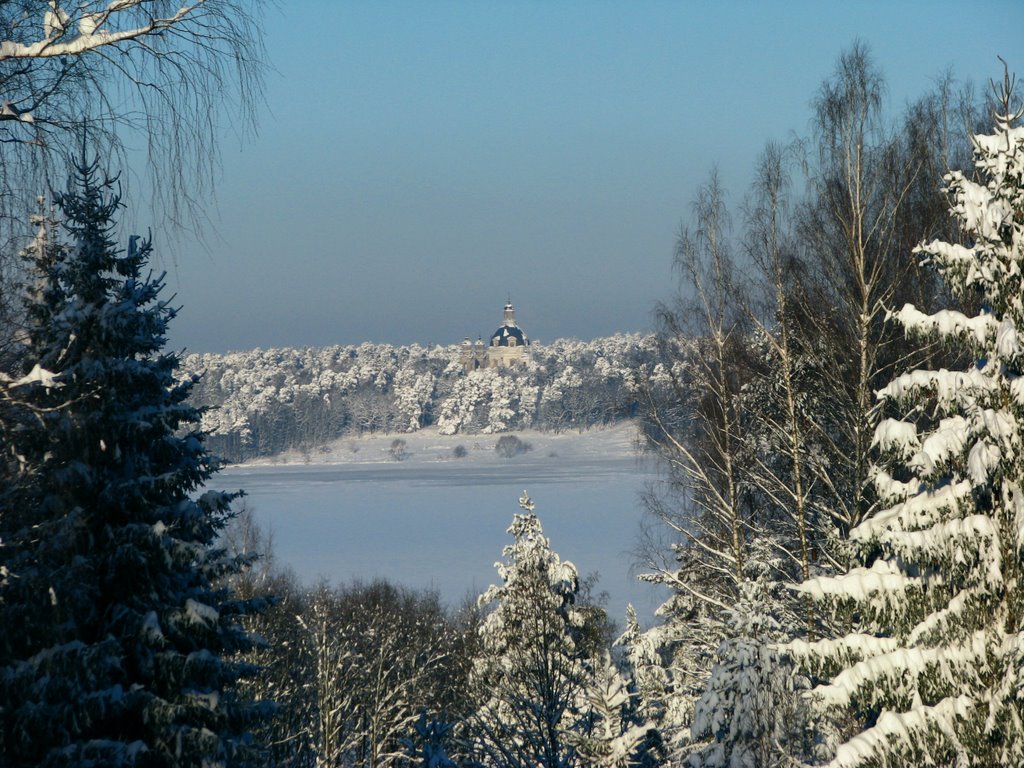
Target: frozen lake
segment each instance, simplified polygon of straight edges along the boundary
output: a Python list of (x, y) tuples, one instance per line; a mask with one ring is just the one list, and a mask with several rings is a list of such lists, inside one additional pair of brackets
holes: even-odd
[[(633, 566), (642, 517), (639, 495), (648, 481), (655, 479), (655, 467), (632, 452), (630, 432), (621, 427), (596, 434), (527, 437), (535, 449), (511, 459), (501, 459), (493, 451), (494, 435), (458, 439), (427, 435), (407, 436), (409, 456), (405, 461), (384, 460), (389, 440), (349, 442), (322, 459), (331, 463), (242, 466), (224, 470), (214, 479), (216, 488), (245, 488), (248, 504), (263, 527), (273, 532), (274, 550), (279, 563), (290, 565), (307, 584), (321, 577), (333, 582), (382, 577), (414, 587), (433, 587), (452, 605), (477, 595), (498, 578), (494, 566), (510, 538), (506, 532), (524, 489), (528, 490), (553, 549), (576, 564), (581, 576), (599, 571), (598, 589), (609, 592), (608, 612), (621, 626), (626, 604), (633, 602), (644, 625), (649, 624), (660, 601), (653, 587), (637, 582)], [(466, 458), (450, 458), (455, 443), (468, 448)]]

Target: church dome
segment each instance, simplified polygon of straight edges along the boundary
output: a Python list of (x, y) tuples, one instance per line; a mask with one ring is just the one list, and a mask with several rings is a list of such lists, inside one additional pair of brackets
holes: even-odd
[(519, 327), (515, 326), (503, 325), (494, 332), (491, 337), (491, 346), (524, 346), (528, 344), (527, 337)]

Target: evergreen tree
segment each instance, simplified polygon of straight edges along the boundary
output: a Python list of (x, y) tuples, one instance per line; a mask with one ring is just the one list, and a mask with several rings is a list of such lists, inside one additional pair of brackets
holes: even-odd
[(678, 734), (683, 722), (689, 720), (690, 714), (677, 711), (677, 707), (690, 705), (690, 699), (674, 695), (673, 676), (667, 657), (674, 644), (662, 633), (674, 633), (675, 629), (666, 623), (657, 624), (645, 631), (641, 630), (635, 609), (628, 604), (626, 614), (626, 630), (616, 643), (624, 648), (624, 665), (636, 696), (637, 716), (652, 725), (652, 739), (658, 742), (651, 747), (656, 751), (664, 751), (664, 741)]
[(515, 541), (503, 550), (507, 561), (497, 565), (503, 584), (491, 586), (480, 598), (480, 605), (494, 605), (480, 627), (481, 653), (473, 676), (482, 701), (469, 726), (482, 764), (496, 766), (546, 766), (558, 768), (583, 764), (577, 748), (580, 736), (588, 729), (588, 715), (583, 699), (592, 664), (585, 653), (583, 620), (574, 608), (580, 583), (574, 564), (561, 560), (551, 547), (533, 510), (534, 504), (525, 493), (519, 501), (526, 513), (515, 515), (509, 531)]
[(1011, 106), (1013, 83), (1007, 74), (993, 134), (973, 136), (977, 181), (958, 171), (945, 176), (953, 213), (963, 229), (964, 245), (934, 239), (917, 249), (937, 270), (957, 298), (981, 307), (974, 316), (950, 310), (927, 314), (909, 304), (894, 314), (912, 336), (936, 338), (970, 353), (976, 362), (964, 371), (915, 370), (898, 377), (877, 393), (884, 406), (901, 417), (881, 420), (873, 439), (885, 458), (875, 471), (875, 485), (885, 508), (853, 529), (851, 539), (860, 549), (860, 565), (841, 577), (809, 579), (801, 589), (821, 602), (850, 611), (850, 631), (841, 639), (792, 645), (812, 670), (832, 679), (816, 688), (816, 700), (839, 726), (830, 766), (1019, 765), (1024, 761), (1024, 585), (1021, 580), (1024, 563), (1024, 456), (1021, 422), (1024, 417), (1024, 281), (1024, 126), (1015, 125), (1024, 111)]
[(613, 662), (610, 652), (606, 651), (594, 662), (592, 674), (585, 689), (583, 699), (589, 710), (591, 723), (589, 729), (578, 741), (578, 749), (584, 764), (593, 768), (623, 768), (627, 766), (648, 765), (654, 761), (660, 743), (657, 732), (637, 711), (636, 694), (630, 690), (626, 679)]
[(792, 675), (774, 645), (785, 637), (783, 627), (773, 614), (773, 608), (782, 602), (777, 595), (772, 595), (766, 566), (758, 577), (742, 584), (740, 600), (727, 616), (728, 634), (717, 650), (718, 663), (714, 667), (706, 689), (696, 704), (691, 734), (699, 746), (688, 758), (687, 765), (697, 768), (766, 768), (792, 765), (803, 747), (800, 740), (804, 714), (797, 691), (798, 678)]
[(457, 764), (447, 755), (447, 744), (451, 742), (453, 726), (442, 719), (429, 718), (424, 709), (413, 727), (413, 735), (403, 741), (406, 749), (406, 756), (408, 768), (457, 768)]
[(219, 466), (204, 448), (198, 411), (186, 401), (194, 381), (176, 381), (177, 355), (163, 352), (166, 328), (176, 312), (159, 298), (163, 278), (143, 274), (151, 251), (150, 242), (132, 238), (126, 253), (117, 249), (113, 237), (119, 198), (96, 164), (81, 160), (68, 191), (56, 198), (71, 245), (48, 240), (30, 254), (36, 284), (29, 297), (28, 360), (54, 376), (25, 395), (34, 418), (21, 420), (7, 435), (22, 469), (24, 494), (0, 510), (3, 565), (17, 577), (6, 580), (0, 598), (1, 625), (18, 629), (0, 634), (0, 754), (9, 766), (197, 766), (240, 762), (251, 748), (245, 729), (260, 708), (233, 695), (233, 684), (247, 669), (226, 657), (252, 644), (237, 621), (260, 602), (237, 600), (220, 584), (247, 564), (247, 558), (228, 556), (214, 545), (235, 494), (207, 490), (194, 499)]

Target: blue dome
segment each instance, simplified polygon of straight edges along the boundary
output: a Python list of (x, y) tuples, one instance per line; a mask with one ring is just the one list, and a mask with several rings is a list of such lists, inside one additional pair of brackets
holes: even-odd
[[(514, 325), (503, 325), (494, 332), (491, 337), (491, 346), (525, 346), (529, 344), (527, 337), (519, 327)], [(510, 339), (515, 339), (514, 343), (510, 343)]]

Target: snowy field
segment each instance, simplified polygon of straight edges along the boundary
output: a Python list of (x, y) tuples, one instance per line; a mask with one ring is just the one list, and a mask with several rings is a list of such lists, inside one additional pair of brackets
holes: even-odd
[[(531, 451), (506, 459), (495, 453), (495, 435), (442, 436), (430, 431), (413, 434), (345, 439), (306, 458), (297, 454), (230, 468), (217, 475), (217, 488), (244, 488), (258, 521), (273, 533), (273, 546), (279, 562), (291, 566), (305, 582), (323, 577), (333, 582), (381, 577), (411, 586), (435, 588), (450, 604), (478, 594), (497, 578), (493, 565), (510, 539), (506, 532), (524, 489), (528, 490), (552, 546), (563, 558), (574, 562), (582, 575), (600, 572), (599, 589), (609, 593), (608, 610), (621, 626), (626, 604), (634, 603), (643, 624), (649, 624), (659, 599), (653, 587), (637, 582), (633, 565), (643, 515), (638, 494), (657, 475), (653, 461), (641, 459), (634, 449), (634, 427), (629, 424), (577, 434), (517, 433), (517, 437), (533, 446)], [(394, 439), (405, 440), (405, 458), (399, 461), (390, 456)], [(454, 457), (457, 445), (466, 449), (463, 458)]]

